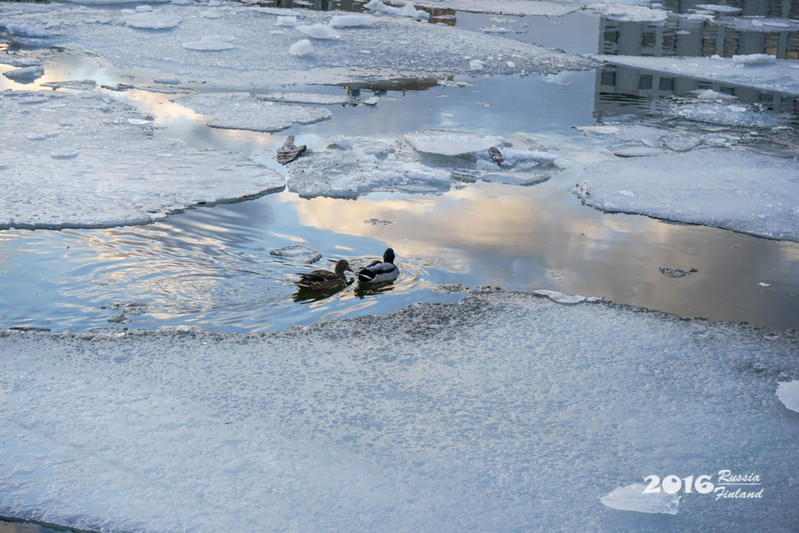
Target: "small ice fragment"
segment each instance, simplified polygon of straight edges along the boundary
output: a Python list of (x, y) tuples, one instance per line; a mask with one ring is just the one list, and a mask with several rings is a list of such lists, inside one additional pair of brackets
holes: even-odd
[(13, 70), (3, 73), (7, 78), (20, 83), (29, 83), (34, 81), (44, 75), (44, 68), (39, 65), (34, 65)]
[(732, 60), (736, 63), (746, 65), (758, 65), (771, 64), (776, 62), (776, 57), (768, 54), (750, 54), (746, 55), (733, 55)]
[(280, 248), (269, 250), (270, 255), (287, 259), (296, 262), (310, 264), (315, 262), (322, 258), (323, 254), (315, 249), (302, 245), (291, 245)]
[(799, 380), (795, 380), (788, 382), (783, 382), (778, 385), (777, 391), (777, 395), (779, 399), (785, 406), (787, 408), (794, 411), (799, 412)]
[(769, 287), (770, 285), (769, 283), (761, 282), (759, 282), (758, 285), (764, 287)]
[(277, 26), (292, 27), (296, 26), (298, 20), (296, 16), (278, 16), (276, 24)]
[(619, 146), (614, 146), (607, 148), (615, 155), (621, 157), (646, 157), (664, 153), (664, 151), (659, 148), (641, 145), (623, 145)]
[(311, 25), (302, 25), (296, 26), (296, 29), (314, 39), (340, 39), (340, 34), (334, 29), (327, 25), (319, 24), (315, 24)]
[(71, 159), (77, 156), (78, 152), (74, 150), (67, 148), (55, 150), (50, 153), (50, 157), (54, 159)]
[(310, 40), (306, 39), (303, 39), (291, 45), (289, 49), (289, 53), (294, 56), (300, 57), (308, 55), (314, 52), (313, 46)]
[(586, 297), (581, 295), (564, 293), (559, 291), (544, 289), (533, 290), (534, 295), (546, 297), (557, 303), (566, 304), (577, 304), (586, 301)]
[(334, 28), (355, 27), (361, 27), (370, 25), (374, 19), (374, 16), (366, 15), (352, 14), (354, 15), (343, 15), (335, 16), (330, 20), (329, 25)]
[(206, 10), (201, 12), (201, 13), (204, 18), (211, 19), (218, 19), (222, 17), (222, 15), (219, 11), (215, 10)]
[(590, 133), (603, 135), (620, 134), (620, 128), (616, 126), (605, 126), (600, 125), (596, 126), (581, 126), (574, 128), (584, 133)]
[(145, 119), (129, 118), (128, 117), (127, 122), (131, 125), (137, 126), (142, 125), (146, 125), (150, 123), (151, 121)]
[(688, 270), (678, 268), (668, 267), (659, 267), (659, 271), (666, 276), (671, 278), (676, 279), (682, 278), (691, 274), (698, 272), (697, 268), (691, 268)]
[(604, 505), (613, 509), (627, 511), (634, 511), (644, 513), (658, 513), (675, 515), (678, 511), (680, 496), (675, 494), (666, 494), (665, 492), (644, 494), (645, 486), (639, 483), (635, 483), (624, 487), (618, 487), (599, 499)]
[(471, 60), (469, 64), (470, 70), (474, 71), (478, 71), (483, 70), (484, 66), (484, 62), (480, 60), (474, 59), (475, 60)]

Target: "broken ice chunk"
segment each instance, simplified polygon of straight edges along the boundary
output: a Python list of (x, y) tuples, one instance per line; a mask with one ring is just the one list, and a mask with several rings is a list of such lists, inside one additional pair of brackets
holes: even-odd
[(294, 56), (300, 57), (308, 55), (313, 53), (313, 46), (309, 39), (303, 39), (291, 45), (289, 49), (289, 53)]
[(657, 513), (674, 515), (677, 514), (680, 496), (675, 494), (657, 493), (644, 494), (645, 485), (639, 483), (635, 483), (624, 487), (618, 487), (599, 499), (604, 505), (613, 509), (627, 511), (632, 511), (644, 513)]
[(335, 16), (330, 20), (329, 25), (332, 27), (361, 27), (370, 25), (374, 19), (374, 17), (367, 15), (352, 14), (354, 15), (343, 15)]
[(5, 72), (4, 75), (8, 78), (19, 83), (30, 83), (44, 75), (44, 68), (39, 65), (30, 66), (16, 69), (11, 71)]
[(787, 408), (794, 411), (799, 412), (799, 380), (795, 380), (790, 382), (784, 382), (779, 384), (777, 390), (777, 395), (779, 399), (785, 406)]
[(280, 248), (269, 250), (270, 255), (287, 259), (296, 262), (310, 264), (315, 262), (322, 258), (323, 254), (315, 249), (302, 245), (291, 245)]
[(485, 152), (490, 148), (504, 144), (504, 140), (500, 137), (445, 130), (428, 130), (421, 132), (406, 134), (404, 138), (418, 152), (450, 156), (455, 156), (478, 152)]
[(319, 24), (312, 25), (302, 25), (296, 26), (296, 29), (314, 39), (340, 39), (340, 34), (334, 29), (327, 25)]

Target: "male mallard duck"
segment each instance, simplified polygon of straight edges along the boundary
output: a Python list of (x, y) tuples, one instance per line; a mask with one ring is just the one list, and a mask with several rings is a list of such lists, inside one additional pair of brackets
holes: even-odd
[(399, 274), (399, 270), (393, 262), (395, 258), (394, 250), (388, 247), (384, 252), (382, 261), (375, 260), (359, 271), (358, 276), (359, 282), (364, 283), (375, 283), (388, 282), (397, 279)]
[(353, 272), (346, 260), (339, 260), (334, 267), (334, 272), (323, 270), (317, 270), (307, 273), (301, 274), (299, 281), (294, 282), (301, 290), (316, 291), (324, 291), (337, 290), (346, 286), (348, 282), (344, 273), (346, 271)]

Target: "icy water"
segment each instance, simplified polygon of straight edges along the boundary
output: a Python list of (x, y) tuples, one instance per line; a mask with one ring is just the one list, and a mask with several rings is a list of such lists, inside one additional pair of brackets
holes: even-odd
[[(313, 150), (322, 150), (332, 136), (343, 134), (393, 141), (412, 131), (441, 128), (507, 136), (524, 135), (559, 156), (558, 167), (545, 182), (527, 186), (464, 181), (439, 194), (371, 194), (352, 200), (322, 198), (304, 199), (288, 191), (238, 203), (192, 209), (152, 225), (106, 229), (32, 231), (11, 229), (0, 232), (0, 322), (2, 326), (78, 331), (107, 327), (156, 328), (187, 325), (215, 331), (268, 332), (322, 320), (394, 311), (418, 301), (454, 301), (469, 287), (494, 285), (513, 290), (557, 289), (692, 317), (748, 322), (779, 329), (799, 327), (799, 244), (763, 239), (707, 227), (674, 224), (635, 215), (608, 215), (584, 206), (570, 193), (584, 166), (610, 157), (606, 143), (574, 128), (612, 119), (691, 131), (720, 131), (755, 138), (763, 150), (790, 156), (796, 146), (773, 137), (773, 126), (799, 124), (793, 97), (721, 86), (712, 88), (758, 106), (758, 122), (724, 126), (684, 120), (668, 114), (673, 97), (708, 87), (694, 80), (667, 77), (627, 68), (607, 66), (597, 70), (545, 76), (457, 79), (447, 87), (425, 80), (407, 80), (382, 86), (290, 88), (333, 95), (380, 96), (378, 106), (330, 106), (332, 119), (271, 134), (211, 129), (193, 113), (169, 100), (175, 96), (137, 90), (108, 92), (145, 109), (155, 117), (158, 136), (179, 137), (195, 147), (220, 147), (243, 153), (284, 173), (273, 154), (289, 134)], [(470, 13), (447, 13), (441, 21), (477, 31), (504, 32), (505, 36), (575, 53), (685, 54), (685, 43), (699, 40), (698, 55), (774, 52), (790, 59), (797, 57), (797, 33), (767, 34), (754, 46), (744, 33), (719, 35), (711, 26), (614, 22), (578, 11), (561, 17), (507, 17)], [(317, 300), (298, 300), (293, 282), (301, 271), (332, 266), (331, 261), (344, 257), (357, 266), (380, 255), (388, 245), (396, 250), (402, 275), (393, 285), (377, 291), (358, 291), (354, 285), (331, 297)], [(0, 77), (0, 89), (49, 89), (43, 82), (90, 79), (109, 86), (132, 81), (99, 59), (56, 49), (44, 76), (32, 84), (18, 84)], [(270, 255), (269, 250), (300, 243), (324, 253), (321, 262), (305, 266)], [(636, 35), (637, 48), (624, 43)], [(681, 277), (667, 275), (675, 270), (689, 274)]]

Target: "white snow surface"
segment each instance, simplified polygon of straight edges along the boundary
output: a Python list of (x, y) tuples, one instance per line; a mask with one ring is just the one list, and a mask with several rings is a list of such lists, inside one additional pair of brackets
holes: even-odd
[(799, 197), (799, 162), (795, 159), (781, 158), (744, 150), (724, 149), (698, 149), (687, 152), (677, 152), (634, 159), (605, 161), (587, 168), (573, 191), (587, 205), (609, 212), (636, 213), (667, 220), (718, 227), (769, 238), (799, 241), (799, 210), (794, 199)]
[(762, 90), (770, 93), (777, 92), (792, 95), (799, 95), (799, 69), (793, 61), (777, 59), (763, 59), (759, 53), (748, 56), (738, 56), (734, 58), (710, 57), (668, 57), (620, 56), (599, 55), (595, 58), (609, 63), (647, 70), (672, 74), (689, 78), (713, 81), (736, 87), (748, 87)]
[[(0, 26), (35, 30), (43, 46), (57, 45), (102, 56), (121, 69), (130, 68), (141, 76), (200, 79), (209, 87), (223, 87), (227, 90), (307, 83), (326, 84), (406, 78), (439, 78), (470, 73), (470, 60), (481, 60), (485, 66), (479, 73), (485, 76), (558, 72), (562, 70), (591, 68), (596, 63), (588, 58), (574, 56), (521, 42), (436, 24), (421, 24), (409, 17), (370, 16), (373, 20), (369, 25), (341, 28), (341, 38), (327, 41), (310, 55), (292, 54), (288, 51), (302, 33), (285, 25), (289, 17), (297, 17), (297, 27), (332, 29), (329, 24), (338, 15), (331, 12), (263, 8), (231, 2), (224, 4), (224, 17), (210, 19), (202, 14), (209, 8), (206, 3), (166, 4), (158, 6), (158, 11), (131, 14), (105, 10), (94, 6), (19, 4), (1, 20)], [(183, 45), (187, 43), (205, 43), (204, 35), (234, 36), (236, 43), (248, 43), (219, 53), (202, 53), (209, 48)], [(178, 26), (159, 31), (141, 30), (128, 26), (125, 21), (140, 15), (151, 24), (179, 20)]]
[[(617, 531), (792, 531), (799, 518), (796, 449), (799, 421), (787, 416), (775, 392), (778, 375), (799, 376), (799, 341), (795, 334), (775, 334), (754, 328), (692, 320), (602, 303), (565, 306), (531, 295), (478, 290), (456, 304), (418, 304), (391, 316), (375, 316), (295, 328), (285, 333), (246, 336), (195, 332), (185, 328), (159, 332), (111, 330), (92, 335), (0, 333), (0, 515), (108, 532), (247, 531), (505, 531), (510, 530)], [(716, 501), (713, 495), (690, 494), (676, 516), (608, 509), (608, 495), (649, 475), (714, 475), (722, 468), (760, 475), (765, 496), (757, 501)]]
[(328, 109), (319, 107), (288, 105), (265, 101), (245, 93), (217, 93), (195, 94), (175, 99), (175, 102), (185, 106), (200, 114), (207, 115), (206, 124), (216, 128), (245, 130), (265, 132), (277, 132), (296, 124), (308, 124), (328, 119), (333, 115)]
[(179, 142), (153, 137), (152, 121), (134, 109), (95, 90), (86, 90), (76, 94), (16, 91), (0, 93), (0, 112), (7, 130), (0, 145), (0, 171), (3, 177), (0, 198), (0, 227), (56, 228), (71, 227), (105, 227), (152, 222), (173, 213), (199, 204), (226, 201), (283, 189), (286, 182), (278, 173), (240, 155), (220, 150), (197, 151)]

